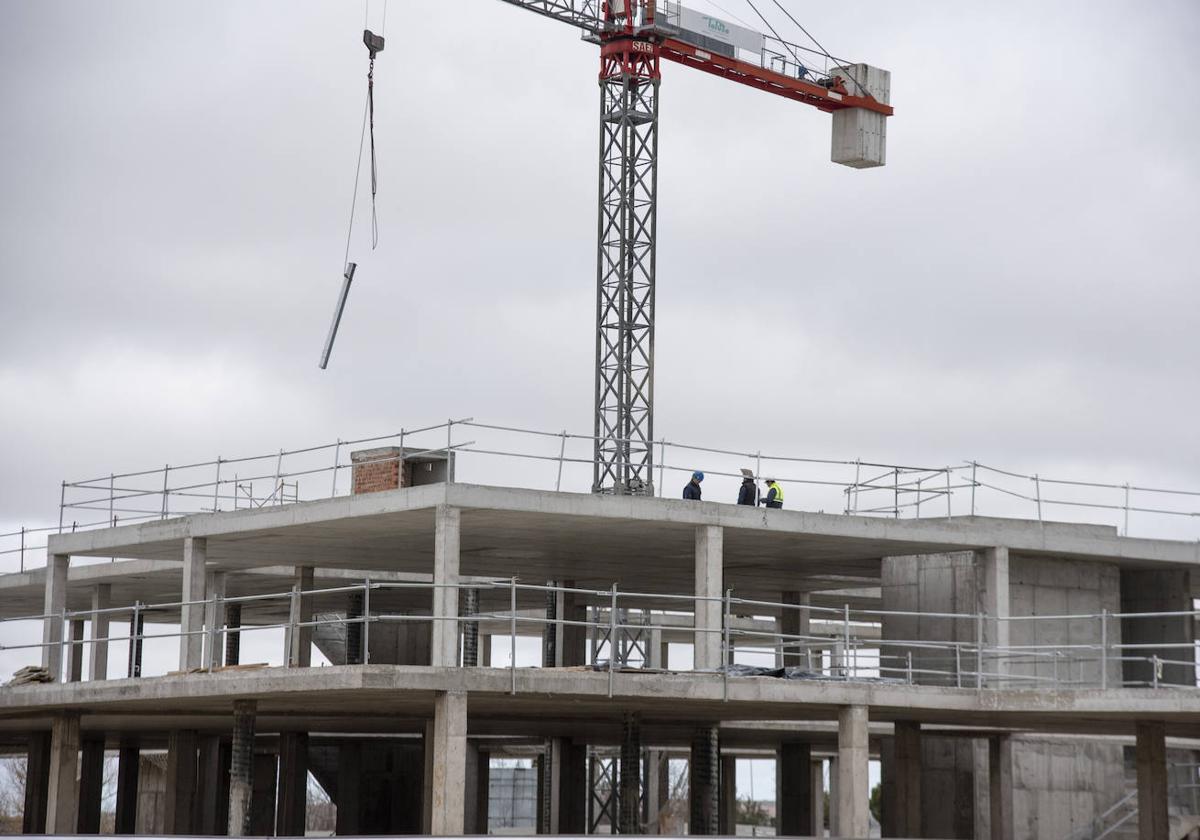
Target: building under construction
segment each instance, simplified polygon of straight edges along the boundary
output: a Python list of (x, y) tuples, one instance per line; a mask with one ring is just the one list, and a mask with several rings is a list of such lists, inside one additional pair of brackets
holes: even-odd
[[(468, 834), (488, 831), (490, 770), (531, 786), (538, 833), (660, 833), (670, 760), (687, 759), (688, 833), (736, 833), (734, 762), (740, 757), (776, 760), (776, 834), (867, 837), (870, 761), (881, 762), (883, 836), (977, 838), (1189, 837), (1199, 826), (1200, 697), (1194, 660), (1198, 542), (1124, 537), (1114, 527), (973, 515), (911, 516), (771, 510), (712, 502), (504, 487), (455, 481), (455, 456), (467, 454), (448, 434), (441, 450), (405, 445), (335, 450), (333, 468), (276, 472), (254, 492), (220, 460), (213, 480), (199, 481), (169, 469), (64, 486), (64, 527), (48, 539), (46, 566), (0, 576), (2, 619), (42, 622), (42, 639), (24, 648), (42, 681), (0, 689), (0, 742), (10, 755), (28, 755), (24, 830), (59, 834), (99, 830), (104, 755), (117, 756), (115, 822), (118, 833), (303, 835), (309, 773), (334, 802), (337, 834)], [(77, 509), (150, 510), (139, 521), (71, 531)], [(533, 759), (526, 775), (500, 769), (508, 758)], [(320, 481), (325, 497), (302, 502), (299, 487)], [(947, 499), (976, 491), (947, 474)], [(912, 490), (896, 468), (896, 499)], [(848, 498), (879, 485), (849, 487)]]

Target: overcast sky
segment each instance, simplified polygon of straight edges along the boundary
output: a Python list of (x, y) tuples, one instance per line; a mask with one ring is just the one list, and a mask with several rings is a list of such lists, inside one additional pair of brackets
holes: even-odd
[[(339, 281), (365, 86), (362, 2), (65, 2), (2, 0), (0, 21), (0, 525), (54, 521), (61, 479), (378, 434), (458, 416), (544, 429), (589, 432), (592, 425), (598, 90), (596, 49), (567, 27), (493, 0), (392, 1), (376, 72), (380, 245), (372, 254), (361, 214), (350, 257), (361, 264), (331, 368), (315, 366)], [(830, 118), (816, 110), (674, 65), (665, 65), (661, 108), (656, 436), (752, 451), (945, 463), (974, 458), (1020, 471), (1200, 489), (1196, 239), (1200, 220), (1199, 7), (1195, 2), (816, 3), (785, 3), (830, 50), (891, 70), (895, 116), (889, 123), (888, 167), (860, 172), (829, 163)], [(746, 0), (720, 0), (728, 11), (752, 21)], [(777, 12), (770, 15), (785, 36), (803, 38)], [(382, 2), (373, 1), (371, 27), (381, 29)]]

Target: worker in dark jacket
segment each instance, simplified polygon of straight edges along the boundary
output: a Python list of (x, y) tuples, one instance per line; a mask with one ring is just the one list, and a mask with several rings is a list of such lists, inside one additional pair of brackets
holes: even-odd
[(783, 507), (783, 501), (784, 495), (782, 489), (774, 479), (768, 477), (766, 484), (768, 490), (767, 495), (760, 501), (769, 508), (773, 508), (778, 509)]
[(685, 486), (683, 490), (682, 498), (686, 500), (701, 500), (701, 487), (700, 485), (704, 478), (703, 472), (695, 471), (690, 480)]
[(756, 506), (757, 502), (758, 490), (752, 471), (744, 468), (741, 471), (744, 477), (738, 493), (737, 505)]

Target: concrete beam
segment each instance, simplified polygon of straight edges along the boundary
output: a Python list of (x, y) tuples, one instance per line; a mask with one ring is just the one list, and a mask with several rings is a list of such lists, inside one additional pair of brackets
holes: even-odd
[(232, 837), (245, 837), (251, 834), (251, 803), (253, 792), (254, 760), (254, 745), (257, 703), (253, 700), (235, 700), (233, 706), (234, 714), (230, 774), (228, 835)]
[(1169, 836), (1168, 802), (1168, 779), (1166, 761), (1165, 728), (1161, 722), (1140, 722), (1136, 728), (1136, 761), (1139, 840), (1160, 840)]
[(440, 504), (436, 509), (433, 584), (433, 615), (431, 662), (433, 666), (453, 667), (459, 664), (458, 649), (459, 629), (457, 623), (459, 593), (456, 586), (459, 582), (461, 532), (461, 514), (460, 509)]
[(82, 743), (79, 789), (79, 810), (77, 824), (78, 834), (100, 834), (105, 749), (103, 734), (97, 734), (84, 739)]
[(67, 582), (70, 559), (69, 555), (61, 554), (50, 554), (47, 559), (43, 612), (45, 616), (43, 630), (42, 666), (47, 669), (55, 681), (62, 679), (63, 652), (62, 647), (64, 624), (63, 616), (66, 606)]
[(89, 680), (102, 680), (107, 678), (108, 669), (110, 614), (102, 611), (111, 608), (111, 583), (94, 585), (92, 592), (92, 610), (90, 640), (88, 655), (89, 661)]
[[(467, 694), (460, 691), (441, 692), (436, 695), (433, 728), (430, 831), (433, 836), (461, 835), (464, 829), (465, 807), (464, 793), (467, 728)], [(457, 593), (453, 605), (457, 606)]]
[(166, 775), (165, 779), (166, 793), (164, 828), (165, 834), (188, 835), (196, 833), (196, 800), (198, 760), (198, 733), (194, 730), (178, 730), (169, 733), (168, 740)]
[(205, 600), (207, 541), (203, 538), (186, 537), (184, 541), (182, 595), (180, 629), (182, 634), (180, 640), (179, 670), (184, 671), (201, 668), (203, 664), (203, 654), (204, 604), (194, 602)]
[(76, 712), (67, 712), (57, 716), (52, 723), (46, 821), (45, 830), (47, 834), (71, 834), (77, 830), (79, 802), (79, 793), (76, 782), (79, 768), (80, 732), (80, 715)]
[(1015, 836), (1013, 813), (1013, 761), (1011, 736), (997, 736), (989, 739), (989, 791), (991, 840), (1014, 840)]
[(695, 622), (694, 665), (696, 669), (715, 669), (721, 666), (722, 622), (723, 540), (723, 529), (715, 526), (700, 526), (695, 531), (695, 598)]
[(52, 736), (50, 731), (36, 730), (29, 733), (28, 738), (23, 821), (22, 834), (45, 834), (50, 776), (50, 760), (52, 745)]
[(838, 832), (849, 837), (866, 837), (869, 829), (868, 790), (869, 757), (868, 734), (868, 710), (866, 706), (844, 706), (839, 711), (838, 750), (838, 794), (837, 798)]
[[(777, 794), (776, 798), (778, 834), (782, 836), (809, 836), (818, 835), (813, 810), (813, 772), (812, 749), (809, 743), (786, 742), (781, 744), (777, 753)], [(821, 783), (823, 794), (823, 779)]]

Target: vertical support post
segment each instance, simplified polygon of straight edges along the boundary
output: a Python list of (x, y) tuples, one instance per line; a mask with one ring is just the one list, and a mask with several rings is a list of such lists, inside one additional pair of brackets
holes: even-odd
[(346, 664), (351, 665), (362, 664), (364, 660), (363, 627), (362, 619), (364, 608), (365, 593), (368, 585), (364, 582), (362, 593), (351, 591), (347, 596), (346, 643)]
[(233, 706), (233, 728), (230, 773), (228, 836), (233, 837), (245, 837), (251, 833), (251, 802), (253, 790), (254, 762), (254, 746), (257, 703), (253, 700), (235, 700)]
[(132, 610), (130, 620), (127, 675), (130, 678), (140, 678), (142, 669), (142, 655), (144, 624), (144, 618), (140, 601), (135, 601)]
[(619, 655), (618, 630), (617, 585), (613, 582), (611, 590), (609, 636), (608, 681), (608, 696), (610, 699), (613, 695), (614, 674), (617, 660)]
[(22, 830), (23, 834), (46, 834), (46, 824), (50, 777), (51, 752), (52, 748), (52, 732), (43, 730), (29, 731), (28, 736)]
[(436, 507), (433, 581), (432, 636), (431, 665), (438, 667), (455, 667), (458, 663), (458, 591), (460, 560), (460, 540), (461, 514), (460, 509), (446, 505)]
[(370, 576), (364, 579), (363, 596), (362, 633), (362, 664), (370, 664), (371, 659), (370, 654), (371, 649), (370, 642), (370, 629), (372, 621), (371, 607), (370, 603), (372, 586)]
[(219, 455), (216, 460), (215, 473), (213, 500), (213, 511), (218, 513), (220, 509), (219, 498), (219, 492), (221, 481), (220, 475), (222, 459)]
[(77, 821), (77, 833), (82, 834), (100, 834), (104, 768), (105, 746), (103, 733), (83, 738), (80, 763), (79, 795), (79, 809)]
[(717, 835), (720, 829), (719, 786), (720, 759), (719, 752), (719, 728), (714, 725), (695, 729), (691, 743), (689, 766), (689, 792), (690, 808), (689, 833), (695, 835)]
[(20, 538), (19, 571), (23, 573), (25, 569), (24, 563), (25, 547), (25, 536), (26, 530), (23, 525), (20, 530)]
[[(821, 836), (813, 811), (813, 784), (812, 775), (814, 767), (811, 743), (782, 742), (777, 751), (777, 823), (779, 836)], [(818, 769), (821, 762), (816, 762)]]
[(618, 829), (620, 834), (641, 834), (641, 759), (640, 717), (636, 714), (626, 713), (623, 718), (622, 739), (620, 757), (618, 808), (619, 806)]
[(464, 691), (438, 692), (435, 698), (431, 779), (431, 810), (430, 831), (433, 836), (461, 835), (464, 829), (465, 807), (464, 795), (467, 728), (467, 696)]
[(242, 607), (240, 603), (231, 603), (225, 605), (225, 648), (224, 665), (236, 665), (240, 663), (240, 632)]
[(196, 833), (196, 803), (198, 756), (198, 733), (194, 730), (176, 730), (168, 734), (167, 764), (165, 778), (166, 805), (164, 811), (165, 833), (175, 835), (190, 835)]
[(340, 451), (341, 442), (339, 437), (336, 442), (335, 447), (335, 456), (332, 471), (332, 475), (331, 498), (337, 496), (337, 483), (339, 467)]
[(305, 833), (306, 799), (309, 758), (309, 736), (307, 732), (282, 732), (279, 737), (279, 786), (276, 819), (276, 837), (303, 837)]
[(210, 671), (223, 665), (221, 631), (224, 615), (224, 601), (226, 590), (226, 572), (214, 572), (207, 575), (206, 588), (208, 599), (205, 606), (205, 637), (204, 668)]
[(920, 724), (915, 722), (897, 721), (894, 727), (894, 793), (896, 808), (895, 829), (899, 837), (921, 837), (921, 785), (922, 765)]
[[(475, 667), (480, 665), (479, 648), (479, 622), (475, 620), (467, 620), (463, 626), (462, 649), (462, 663), (464, 667)], [(463, 591), (463, 613), (467, 618), (479, 614), (479, 603), (480, 591), (476, 588), (468, 588)]]
[(97, 584), (92, 591), (92, 606), (89, 653), (89, 680), (106, 680), (108, 668), (110, 614), (106, 612), (111, 606), (111, 584)]
[(824, 760), (814, 760), (811, 764), (811, 804), (813, 829), (811, 833), (817, 837), (823, 837), (826, 820), (825, 813), (824, 764)]
[(295, 569), (295, 596), (296, 610), (291, 637), (290, 661), (294, 667), (306, 668), (311, 666), (314, 605), (312, 592), (315, 584), (315, 571), (313, 566), (302, 566)]
[(1037, 473), (1033, 478), (1035, 485), (1036, 502), (1037, 506), (1038, 522), (1042, 521), (1042, 502), (1040, 490), (1040, 479)]
[(565, 452), (565, 447), (567, 436), (566, 430), (563, 430), (561, 434), (560, 450), (559, 454), (557, 474), (555, 490), (557, 492), (561, 490), (561, 482)]
[(133, 738), (122, 739), (119, 750), (118, 759), (115, 822), (114, 830), (117, 835), (135, 834), (136, 828), (139, 771), (140, 767), (140, 752), (137, 740)]
[(721, 653), (722, 605), (721, 592), (723, 573), (723, 528), (716, 526), (700, 526), (696, 528), (695, 543), (695, 577), (694, 670), (708, 670), (718, 668), (721, 664)]
[[(976, 622), (980, 645), (977, 671), (983, 673), (983, 649), (985, 640), (990, 642), (996, 654), (995, 667), (997, 687), (1004, 687), (1010, 669), (1009, 652), (1011, 632), (1010, 625), (1010, 568), (1008, 547), (999, 546), (976, 552), (977, 579), (983, 582), (978, 591), (977, 611), (980, 615)], [(989, 639), (984, 635), (984, 614), (992, 619), (987, 624)], [(977, 681), (977, 688), (983, 684), (981, 676)]]
[(168, 486), (169, 468), (169, 464), (164, 466), (164, 477), (162, 493), (161, 519), (166, 519), (169, 511), (169, 491)]
[(720, 786), (719, 809), (719, 834), (726, 836), (737, 836), (737, 797), (736, 788), (737, 766), (736, 756), (731, 754), (721, 754), (720, 761), (719, 782)]
[(1102, 689), (1107, 689), (1108, 685), (1108, 651), (1109, 647), (1108, 640), (1108, 612), (1107, 608), (1103, 608), (1100, 616), (1101, 660), (1101, 666), (1100, 681)]
[(67, 682), (79, 682), (83, 680), (83, 647), (85, 628), (85, 619), (72, 618), (69, 623), (70, 635)]
[(76, 781), (79, 767), (80, 733), (80, 716), (78, 712), (66, 712), (56, 716), (52, 722), (49, 769), (49, 785), (47, 793), (46, 834), (73, 834), (77, 829), (79, 797)]
[(517, 603), (516, 588), (517, 580), (515, 576), (510, 581), (510, 681), (510, 692), (516, 695), (516, 651), (517, 629)]
[(838, 831), (849, 837), (866, 837), (869, 829), (868, 790), (869, 753), (868, 748), (868, 710), (866, 706), (843, 706), (839, 711), (838, 746)]
[(180, 643), (179, 669), (186, 672), (203, 666), (203, 641), (204, 603), (205, 598), (207, 541), (203, 538), (185, 537), (184, 544), (182, 600), (180, 627), (181, 634)]
[(975, 505), (977, 481), (977, 462), (973, 461), (971, 463), (972, 468), (971, 479), (971, 505), (970, 509), (972, 518), (974, 517), (976, 508)]
[(48, 670), (54, 681), (60, 681), (62, 677), (63, 653), (63, 637), (64, 625), (63, 616), (66, 606), (67, 582), (70, 559), (68, 555), (49, 555), (45, 580), (42, 665)]
[(989, 787), (991, 840), (1014, 840), (1013, 799), (1013, 767), (1012, 744), (1010, 736), (995, 736), (989, 739)]

